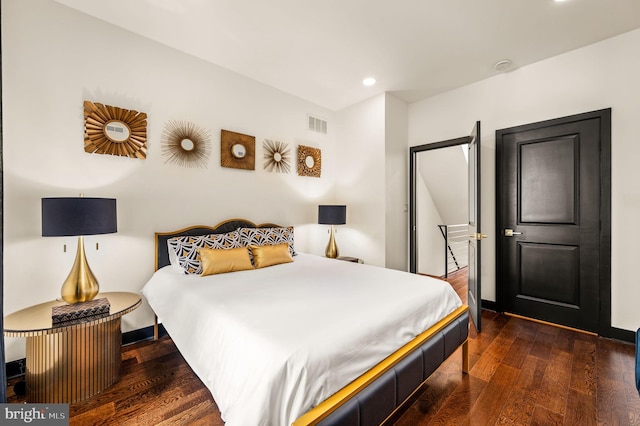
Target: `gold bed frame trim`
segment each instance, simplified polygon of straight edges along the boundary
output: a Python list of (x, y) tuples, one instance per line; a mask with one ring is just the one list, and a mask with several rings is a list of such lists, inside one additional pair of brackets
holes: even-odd
[[(448, 315), (433, 326), (423, 332), (392, 354), (350, 383), (312, 409), (301, 416), (293, 424), (293, 426), (308, 426), (315, 425), (321, 421), (334, 411), (347, 402), (355, 395), (383, 374), (394, 366), (413, 351), (447, 326), (460, 316), (469, 311), (468, 305), (463, 305)], [(468, 373), (469, 369), (469, 361), (468, 338), (462, 345), (462, 369), (463, 373)]]

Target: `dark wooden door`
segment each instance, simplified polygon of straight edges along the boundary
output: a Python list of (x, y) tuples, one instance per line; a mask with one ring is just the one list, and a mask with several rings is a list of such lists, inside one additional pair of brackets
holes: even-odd
[(601, 152), (607, 152), (606, 142), (610, 143), (610, 109), (496, 131), (497, 165), (498, 299), (504, 311), (598, 333), (601, 323), (601, 303), (610, 303), (606, 295), (607, 265), (606, 229), (602, 230), (601, 225), (610, 227), (610, 195), (602, 193), (610, 183), (606, 164), (602, 163)]
[(481, 233), (480, 209), (480, 123), (478, 120), (473, 128), (468, 146), (468, 191), (469, 195), (468, 222), (469, 244), (468, 251), (468, 304), (473, 322), (478, 332), (481, 330), (481, 240), (486, 236)]

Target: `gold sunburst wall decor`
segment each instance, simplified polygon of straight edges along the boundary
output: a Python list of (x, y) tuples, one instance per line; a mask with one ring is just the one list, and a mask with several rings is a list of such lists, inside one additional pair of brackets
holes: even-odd
[(290, 159), (290, 150), (287, 144), (277, 141), (267, 139), (263, 142), (264, 158), (264, 167), (267, 171), (281, 173), (289, 173), (291, 168)]
[(147, 150), (146, 139), (147, 114), (133, 110), (128, 110), (108, 105), (84, 101), (84, 150), (89, 153), (106, 154), (136, 158), (145, 159)]
[(221, 167), (235, 168), (249, 170), (255, 170), (255, 136), (252, 136), (225, 130), (221, 130)]
[(168, 121), (165, 125), (163, 132), (161, 136), (162, 154), (165, 158), (165, 163), (170, 163), (179, 165), (185, 167), (195, 167), (206, 168), (211, 149), (210, 142), (210, 132), (190, 122), (182, 121)]
[(301, 176), (320, 177), (321, 173), (321, 149), (300, 145), (298, 147), (298, 175)]

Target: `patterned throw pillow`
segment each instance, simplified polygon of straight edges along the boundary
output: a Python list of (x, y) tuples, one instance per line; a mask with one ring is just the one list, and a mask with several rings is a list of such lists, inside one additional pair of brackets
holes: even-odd
[(240, 238), (243, 246), (248, 246), (252, 245), (256, 246), (273, 245), (284, 243), (288, 243), (290, 255), (295, 257), (296, 253), (294, 247), (294, 229), (293, 225), (288, 227), (258, 228), (239, 228)]
[(175, 237), (168, 240), (168, 247), (173, 250), (176, 255), (178, 263), (187, 274), (202, 274), (202, 266), (200, 257), (197, 250), (201, 248), (220, 249), (225, 249), (236, 248), (244, 246), (241, 242), (239, 231), (232, 231), (232, 232), (221, 234), (213, 234), (201, 236), (193, 236)]

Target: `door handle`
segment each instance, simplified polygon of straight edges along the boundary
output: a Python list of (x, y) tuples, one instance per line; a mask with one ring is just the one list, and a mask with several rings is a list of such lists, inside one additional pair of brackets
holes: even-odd
[(480, 233), (476, 233), (474, 234), (470, 234), (469, 237), (470, 239), (479, 240), (477, 241), (484, 239), (488, 237), (488, 236), (489, 235)]
[(505, 229), (504, 232), (504, 236), (509, 237), (511, 237), (517, 235), (522, 235), (522, 232), (516, 232), (511, 229)]

